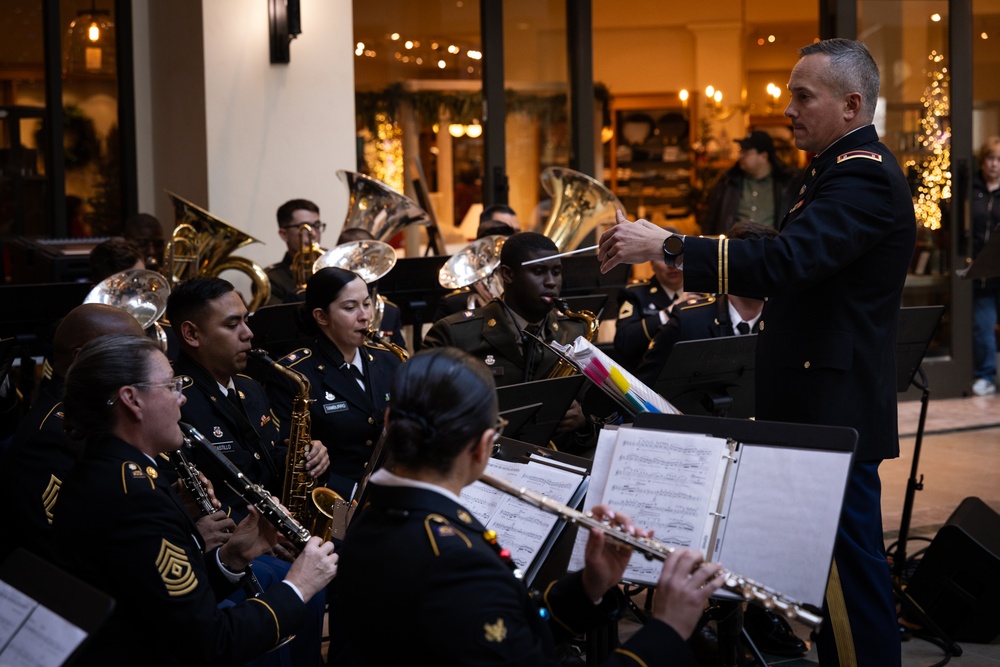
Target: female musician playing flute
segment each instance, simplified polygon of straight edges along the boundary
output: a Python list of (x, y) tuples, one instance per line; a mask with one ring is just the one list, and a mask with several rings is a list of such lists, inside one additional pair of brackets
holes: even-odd
[[(365, 665), (407, 664), (417, 655), (422, 663), (460, 665), (485, 664), (556, 665), (555, 642), (614, 619), (624, 600), (617, 586), (630, 557), (630, 550), (614, 546), (596, 527), (588, 538), (585, 568), (545, 587), (537, 604), (513, 570), (508, 554), (459, 501), (461, 489), (481, 477), (502, 427), (492, 377), (484, 363), (454, 347), (422, 351), (398, 369), (392, 384), (392, 402), (387, 417), (387, 443), (392, 470), (377, 470), (370, 481), (369, 501), (349, 529), (341, 554), (341, 622), (355, 658)], [(654, 598), (653, 618), (604, 664), (695, 665), (684, 639), (692, 633), (707, 599), (721, 584), (718, 565), (704, 565), (698, 552), (679, 549), (666, 559)], [(648, 535), (625, 516), (598, 505), (595, 515), (640, 536)], [(385, 641), (385, 627), (393, 627), (393, 641)]]

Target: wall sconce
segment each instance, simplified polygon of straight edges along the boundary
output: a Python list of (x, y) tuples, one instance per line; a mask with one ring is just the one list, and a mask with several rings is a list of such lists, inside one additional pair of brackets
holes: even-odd
[(301, 20), (299, 0), (268, 0), (270, 35), (270, 63), (275, 64), (286, 64), (290, 62), (290, 41), (301, 34)]
[(90, 9), (79, 10), (75, 19), (69, 24), (64, 51), (64, 63), (66, 74), (113, 74), (116, 68), (115, 49), (115, 27), (110, 11), (96, 8), (96, 2), (92, 0)]
[(781, 95), (781, 91), (780, 87), (772, 83), (767, 83), (767, 93), (769, 97), (768, 104), (770, 113), (775, 113), (779, 99)]

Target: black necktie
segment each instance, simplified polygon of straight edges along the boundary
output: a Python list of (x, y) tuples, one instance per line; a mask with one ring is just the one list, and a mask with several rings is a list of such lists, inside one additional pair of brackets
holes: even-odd
[(239, 398), (236, 389), (232, 387), (227, 389), (227, 397), (231, 404), (232, 403), (241, 414), (245, 414), (242, 402)]
[(736, 328), (739, 335), (746, 335), (750, 333), (750, 327), (748, 323), (744, 321), (742, 321), (737, 324)]
[(348, 374), (350, 376), (357, 381), (360, 382), (360, 386), (364, 391), (365, 387), (365, 379), (363, 374), (360, 369), (358, 369), (356, 365), (345, 363), (345, 367), (344, 367)]

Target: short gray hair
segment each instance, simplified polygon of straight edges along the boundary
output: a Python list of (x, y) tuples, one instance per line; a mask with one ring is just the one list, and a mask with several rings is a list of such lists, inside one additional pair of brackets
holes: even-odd
[(880, 86), (880, 76), (877, 64), (868, 49), (862, 42), (840, 38), (835, 38), (817, 42), (806, 46), (799, 50), (800, 57), (816, 54), (825, 54), (829, 56), (829, 65), (824, 76), (824, 83), (839, 96), (858, 91), (862, 98), (862, 111), (864, 121), (871, 122), (874, 117)]

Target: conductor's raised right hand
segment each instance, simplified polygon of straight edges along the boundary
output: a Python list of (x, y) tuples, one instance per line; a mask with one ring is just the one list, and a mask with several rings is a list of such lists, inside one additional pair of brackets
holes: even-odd
[(285, 579), (296, 586), (301, 592), (307, 602), (318, 592), (326, 587), (336, 575), (339, 555), (334, 552), (334, 546), (332, 542), (324, 542), (317, 536), (313, 536), (293, 563)]
[(684, 639), (689, 638), (694, 631), (710, 596), (724, 584), (723, 576), (719, 576), (721, 565), (714, 563), (705, 563), (701, 552), (679, 548), (666, 557), (655, 591), (653, 602), (653, 617), (669, 625)]

